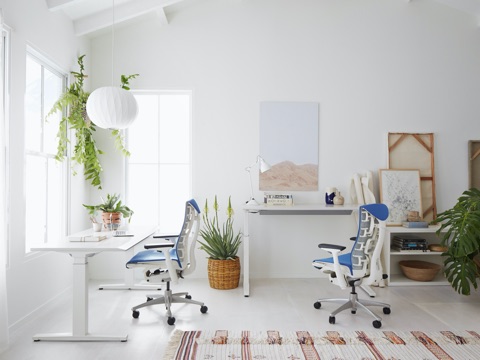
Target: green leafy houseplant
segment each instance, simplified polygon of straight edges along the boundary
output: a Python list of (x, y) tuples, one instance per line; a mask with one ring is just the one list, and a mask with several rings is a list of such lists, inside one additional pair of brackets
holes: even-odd
[(444, 261), (444, 272), (449, 282), (456, 291), (464, 295), (469, 295), (471, 291), (471, 287), (478, 289), (477, 278), (480, 275), (479, 270), (475, 261), (480, 251), (480, 190), (473, 188), (463, 192), (454, 206), (450, 209), (438, 214), (435, 223), (440, 223), (440, 227), (436, 234), (441, 238), (441, 244), (448, 247), (448, 250), (441, 255), (446, 257)]
[[(90, 93), (83, 89), (85, 79), (87, 76), (84, 72), (84, 64), (83, 62), (85, 55), (80, 55), (77, 60), (80, 69), (79, 72), (71, 72), (75, 80), (59, 98), (54, 104), (52, 108), (46, 116), (46, 120), (53, 114), (57, 112), (62, 112), (67, 108), (67, 113), (62, 117), (57, 134), (58, 141), (57, 148), (57, 153), (55, 157), (57, 161), (63, 161), (66, 157), (68, 143), (70, 142), (67, 135), (67, 129), (72, 129), (75, 133), (75, 145), (72, 152), (72, 158), (73, 162), (84, 166), (84, 175), (86, 180), (91, 182), (92, 186), (97, 187), (101, 190), (101, 180), (100, 175), (103, 170), (98, 157), (104, 152), (98, 148), (94, 139), (93, 134), (96, 130), (96, 126), (89, 120), (86, 110), (86, 104)], [(129, 156), (130, 154), (124, 145), (124, 141), (122, 134), (119, 130), (112, 130), (112, 134), (115, 138), (115, 147), (125, 156)], [(122, 88), (128, 90), (129, 80), (134, 78), (139, 75), (137, 74), (127, 76), (123, 75), (121, 77)]]
[(118, 194), (106, 194), (106, 200), (101, 196), (102, 203), (97, 205), (88, 205), (82, 204), (88, 211), (90, 215), (95, 216), (98, 211), (102, 211), (105, 213), (121, 213), (125, 219), (131, 220), (131, 218), (134, 212), (127, 206), (122, 203)]
[(204, 225), (199, 234), (203, 239), (203, 241), (198, 240), (201, 245), (200, 249), (204, 250), (208, 254), (209, 258), (216, 260), (232, 260), (236, 258), (241, 242), (242, 234), (239, 232), (235, 233), (233, 226), (233, 209), (231, 205), (231, 199), (229, 196), (227, 211), (227, 219), (221, 226), (218, 215), (219, 207), (216, 195), (213, 204), (214, 214), (210, 219), (209, 215), (208, 200), (205, 201), (204, 211), (202, 215)]

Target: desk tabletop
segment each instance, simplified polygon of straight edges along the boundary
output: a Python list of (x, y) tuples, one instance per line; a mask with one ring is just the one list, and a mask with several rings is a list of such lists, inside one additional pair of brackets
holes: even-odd
[[(134, 235), (127, 237), (112, 237), (99, 241), (92, 242), (69, 241), (68, 236), (61, 241), (56, 243), (49, 243), (39, 246), (33, 247), (31, 251), (46, 251), (69, 252), (90, 252), (95, 253), (105, 251), (124, 251), (128, 250), (142, 241), (150, 237), (157, 229), (156, 225), (155, 227), (130, 227), (126, 229), (128, 233)], [(86, 230), (70, 235), (73, 236), (85, 236), (92, 235), (92, 230)]]
[(259, 205), (244, 205), (243, 210), (250, 213), (258, 213), (268, 215), (282, 214), (295, 215), (309, 214), (330, 215), (348, 215), (359, 208), (359, 205), (353, 204), (338, 205), (318, 204), (309, 204), (279, 205), (269, 205), (261, 204)]

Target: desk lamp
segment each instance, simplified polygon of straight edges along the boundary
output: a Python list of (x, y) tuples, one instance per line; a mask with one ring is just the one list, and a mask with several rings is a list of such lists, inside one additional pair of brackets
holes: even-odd
[(250, 205), (259, 205), (259, 203), (255, 200), (253, 192), (253, 185), (251, 171), (254, 166), (258, 164), (259, 164), (259, 169), (261, 174), (271, 169), (271, 167), (262, 157), (258, 155), (256, 161), (250, 166), (244, 169), (248, 172), (249, 172), (251, 191), (251, 196), (250, 200), (245, 204)]

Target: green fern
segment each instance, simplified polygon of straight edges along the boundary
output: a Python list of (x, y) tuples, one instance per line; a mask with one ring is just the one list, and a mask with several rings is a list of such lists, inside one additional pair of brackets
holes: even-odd
[[(92, 186), (101, 189), (101, 174), (103, 171), (99, 158), (104, 152), (97, 147), (93, 134), (96, 130), (96, 126), (92, 123), (87, 114), (86, 109), (86, 104), (90, 93), (83, 90), (84, 81), (87, 76), (84, 72), (84, 65), (83, 60), (86, 55), (80, 55), (77, 60), (80, 70), (77, 72), (71, 72), (75, 80), (59, 98), (54, 104), (46, 117), (46, 122), (51, 115), (57, 112), (63, 113), (65, 108), (68, 112), (62, 117), (57, 134), (57, 152), (54, 158), (58, 161), (62, 161), (66, 158), (69, 141), (67, 134), (67, 129), (72, 129), (75, 133), (75, 143), (72, 156), (73, 164), (83, 165), (85, 179), (90, 182)], [(123, 134), (118, 130), (113, 130), (112, 133), (115, 139), (115, 147), (125, 156), (129, 156), (130, 152), (125, 148)], [(136, 78), (139, 74), (127, 75), (121, 75), (122, 88), (129, 90), (129, 80)], [(73, 170), (74, 175), (77, 173)]]

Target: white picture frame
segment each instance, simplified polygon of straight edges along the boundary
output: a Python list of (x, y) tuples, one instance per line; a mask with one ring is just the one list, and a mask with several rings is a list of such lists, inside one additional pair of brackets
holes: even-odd
[(389, 207), (389, 215), (386, 221), (388, 226), (401, 226), (403, 222), (407, 221), (407, 216), (409, 211), (418, 211), (421, 218), (423, 218), (420, 176), (420, 171), (416, 169), (379, 169), (380, 201)]

